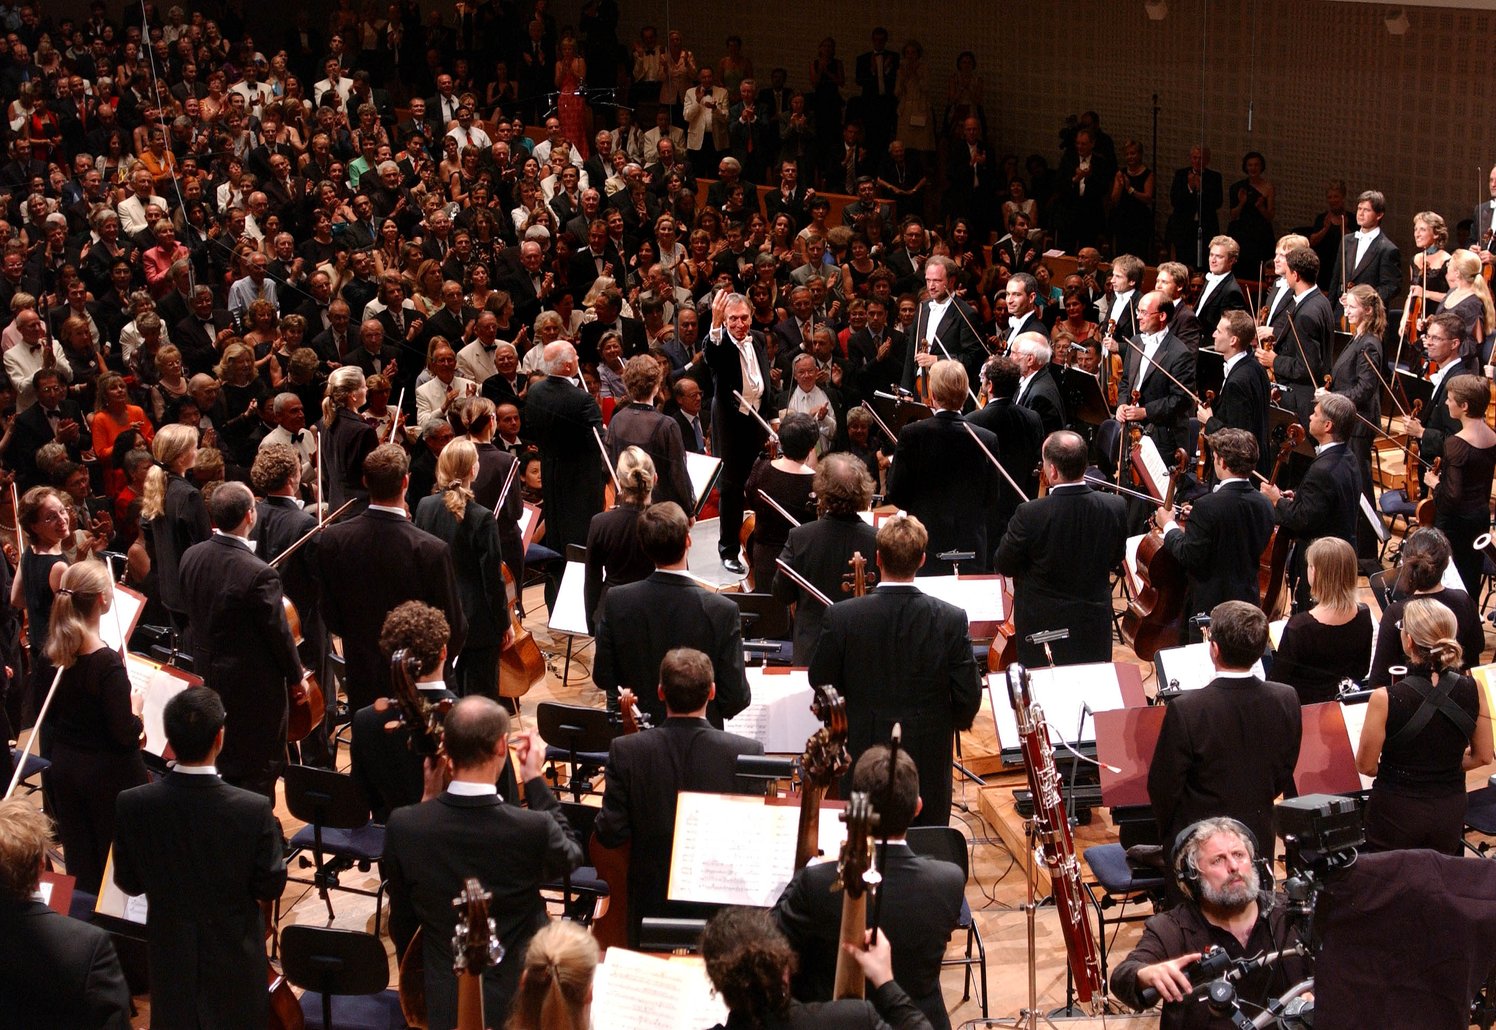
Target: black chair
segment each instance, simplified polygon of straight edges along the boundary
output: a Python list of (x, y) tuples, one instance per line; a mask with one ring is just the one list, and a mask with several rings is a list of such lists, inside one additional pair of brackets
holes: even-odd
[(545, 758), (551, 764), (550, 777), (559, 784), (559, 775), (555, 769), (555, 762), (567, 762), (570, 769), (569, 785), (574, 799), (579, 801), (584, 790), (591, 794), (591, 776), (606, 765), (610, 745), (618, 730), (608, 712), (601, 709), (550, 702), (541, 702), (536, 709), (537, 726), (541, 737), (547, 743)]
[[(1487, 786), (1468, 792), (1466, 813), (1464, 818), (1466, 833), (1475, 833), (1485, 837), (1496, 837), (1496, 776), (1493, 776)], [(1478, 855), (1485, 856), (1490, 853), (1492, 846), (1489, 841), (1481, 841), (1475, 844), (1466, 839), (1465, 846)]]
[[(316, 871), (311, 881), (290, 876), (293, 881), (314, 885), (327, 906), (329, 922), (335, 917), (329, 891), (338, 890), (375, 898), (375, 936), (380, 930), (380, 905), (385, 887), (382, 876), (376, 891), (340, 885), (339, 873), (355, 867), (366, 873), (382, 858), (386, 828), (372, 821), (369, 802), (352, 776), (303, 765), (287, 765), (284, 781), (285, 804), (291, 815), (307, 823), (290, 840), (287, 857), (310, 851), (311, 859), (302, 854), (301, 867), (314, 866)], [(277, 924), (279, 920), (279, 904), (277, 900)]]
[[(306, 1030), (402, 1030), (405, 1026), (397, 992), (389, 989), (389, 960), (378, 936), (360, 931), (293, 924), (283, 930), (281, 942), (281, 964), (286, 980), (305, 991), (300, 999)], [(334, 1018), (333, 997), (342, 998)]]
[(601, 901), (609, 897), (609, 885), (599, 875), (590, 858), (590, 843), (596, 818), (600, 810), (597, 806), (576, 802), (561, 801), (560, 805), (583, 849), (583, 864), (560, 879), (541, 884), (541, 891), (561, 894), (562, 917), (589, 927), (598, 912)]
[(763, 656), (766, 664), (786, 665), (791, 664), (793, 627), (788, 607), (768, 593), (741, 593), (733, 592), (720, 595), (731, 600), (739, 607), (743, 628), (744, 648)]
[[(1135, 865), (1129, 861), (1126, 850), (1121, 843), (1095, 846), (1085, 849), (1083, 856), (1092, 873), (1093, 880), (1082, 882), (1097, 916), (1100, 960), (1103, 982), (1108, 976), (1106, 926), (1144, 920), (1157, 911), (1164, 897), (1167, 879), (1160, 869)], [(1140, 903), (1149, 902), (1149, 909), (1128, 916), (1125, 909), (1129, 903)], [(1115, 905), (1119, 906), (1117, 917), (1106, 919), (1105, 910)]]
[[(22, 765), (22, 773), (18, 783), (18, 789), (24, 789), (27, 794), (31, 794), (42, 788), (39, 780), (42, 773), (50, 768), (50, 761), (41, 757), (33, 752), (28, 752)], [(11, 764), (8, 771), (13, 775), (17, 764), (21, 759), (22, 752), (20, 748), (12, 747), (10, 750)], [(38, 782), (32, 782), (35, 776)]]
[[(971, 998), (974, 981), (979, 987), (979, 999), (983, 1019), (988, 1018), (989, 1006), (985, 948), (969, 904), (963, 892), (958, 927), (967, 931), (963, 958), (944, 958), (941, 966), (964, 966), (964, 1002)], [(964, 882), (969, 879), (969, 857), (967, 840), (960, 830), (949, 826), (909, 827), (906, 836), (907, 844), (915, 854), (953, 863), (960, 868)], [(973, 957), (973, 945), (977, 953)]]

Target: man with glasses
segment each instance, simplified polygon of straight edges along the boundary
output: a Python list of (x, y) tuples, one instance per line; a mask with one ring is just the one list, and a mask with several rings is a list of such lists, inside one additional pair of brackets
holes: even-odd
[(1422, 458), (1431, 465), (1434, 460), (1443, 456), (1445, 439), (1460, 432), (1461, 422), (1449, 414), (1446, 402), (1448, 383), (1456, 376), (1466, 374), (1482, 374), (1477, 355), (1458, 356), (1465, 329), (1461, 317), (1451, 312), (1440, 312), (1427, 319), (1421, 340), (1431, 363), (1437, 363), (1437, 370), (1426, 376), (1433, 385), (1432, 397), (1423, 410), (1423, 419), (1408, 419), (1405, 423), (1409, 437), (1420, 441)]

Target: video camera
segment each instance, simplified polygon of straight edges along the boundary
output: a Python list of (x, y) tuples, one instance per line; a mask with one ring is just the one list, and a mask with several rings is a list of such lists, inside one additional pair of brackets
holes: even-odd
[(1278, 802), (1274, 809), (1275, 832), (1284, 842), (1284, 858), (1287, 875), (1283, 887), (1289, 909), (1300, 929), (1301, 936), (1316, 953), (1320, 943), (1312, 928), (1315, 905), (1331, 873), (1351, 867), (1360, 848), (1365, 842), (1363, 803), (1358, 800), (1337, 795), (1313, 794)]

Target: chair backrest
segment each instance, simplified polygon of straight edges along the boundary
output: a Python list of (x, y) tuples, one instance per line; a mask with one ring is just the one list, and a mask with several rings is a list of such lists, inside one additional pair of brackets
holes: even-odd
[(567, 705), (554, 702), (542, 702), (537, 707), (536, 718), (541, 737), (548, 745), (573, 752), (605, 752), (618, 732), (605, 710), (582, 706)]
[(720, 595), (733, 601), (740, 608), (740, 615), (755, 617), (751, 624), (752, 636), (773, 640), (786, 640), (791, 638), (792, 623), (787, 605), (767, 593), (742, 593), (733, 592)]
[(559, 801), (560, 807), (582, 845), (584, 856), (584, 864), (590, 864), (590, 846), (594, 825), (600, 811), (598, 806), (575, 802)]
[(927, 827), (910, 827), (905, 838), (914, 854), (951, 862), (961, 869), (964, 879), (969, 876), (969, 856), (967, 840), (960, 830), (949, 826), (931, 826)]
[(380, 937), (363, 931), (291, 924), (282, 930), (280, 943), (282, 968), (285, 976), (294, 986), (328, 995), (368, 995), (383, 991), (389, 984), (389, 962)]
[(565, 549), (565, 558), (567, 562), (585, 563), (588, 549), (583, 545), (573, 543), (567, 545)]
[(346, 679), (346, 660), (343, 655), (330, 651), (327, 656), (329, 673), (334, 689), (333, 695), (328, 698), (329, 702), (334, 701), (339, 693), (346, 694), (344, 687)]
[(354, 829), (364, 826), (371, 818), (370, 805), (362, 790), (350, 775), (304, 765), (292, 764), (285, 769), (285, 800), (289, 812), (297, 818), (323, 828)]

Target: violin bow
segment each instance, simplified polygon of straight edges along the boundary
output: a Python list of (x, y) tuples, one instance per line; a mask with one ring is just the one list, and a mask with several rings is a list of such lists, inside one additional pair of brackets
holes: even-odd
[(1157, 359), (1147, 359), (1143, 348), (1129, 337), (1123, 337), (1123, 341), (1138, 354), (1140, 361), (1140, 369), (1142, 360), (1148, 360), (1153, 370), (1160, 372), (1168, 379), (1182, 390), (1188, 397), (1194, 401), (1197, 407), (1205, 407), (1204, 403), (1199, 396), (1165, 368)]
[(598, 447), (604, 466), (607, 470), (613, 484), (615, 492), (615, 503), (621, 496), (621, 486), (615, 469), (598, 427), (594, 425), (590, 428)]
[(962, 426), (981, 449), (988, 459), (1023, 502), (1028, 502), (1030, 499), (1011, 477), (996, 457), (976, 433), (974, 427), (963, 419)]
[(767, 503), (794, 528), (798, 528), (802, 525), (801, 521), (793, 516), (771, 496), (764, 490), (760, 487), (757, 491), (759, 497)]
[[(1381, 385), (1387, 390), (1389, 395), (1397, 406), (1399, 411), (1405, 419), (1411, 417), (1397, 396), (1398, 390), (1394, 389), (1380, 373), (1370, 355), (1363, 351), (1362, 355)], [(1396, 374), (1394, 370), (1394, 382)]]
[(276, 568), (313, 537), (343, 514), (358, 498), (349, 498), (335, 511), (324, 520), (319, 520), (318, 524), (301, 536), (273, 559), (267, 563), (271, 568)]
[(749, 404), (740, 391), (734, 390), (733, 395), (740, 403), (768, 434), (770, 439), (777, 444), (779, 440), (778, 434), (762, 416), (753, 405)]

